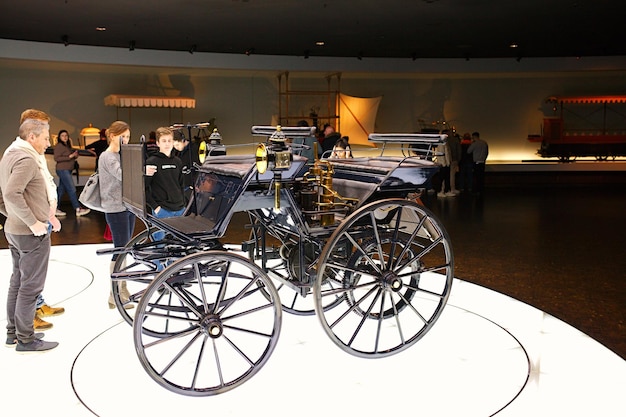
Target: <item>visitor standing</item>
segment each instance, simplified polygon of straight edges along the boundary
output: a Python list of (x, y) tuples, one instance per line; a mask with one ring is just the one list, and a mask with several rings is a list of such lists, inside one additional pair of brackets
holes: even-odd
[[(114, 247), (123, 247), (129, 242), (133, 235), (135, 224), (135, 215), (124, 207), (122, 197), (122, 170), (120, 154), (122, 144), (127, 144), (130, 139), (130, 128), (128, 124), (122, 121), (114, 121), (106, 132), (109, 147), (99, 156), (99, 184), (102, 203), (106, 221), (111, 231)], [(120, 281), (120, 297), (126, 309), (135, 307), (128, 302), (130, 296), (125, 281)], [(118, 254), (114, 254), (110, 263), (110, 274), (113, 274)], [(115, 303), (111, 292), (109, 296), (108, 304), (111, 309), (115, 308)]]
[(475, 187), (474, 192), (476, 194), (482, 194), (484, 191), (484, 180), (486, 160), (488, 156), (488, 146), (487, 142), (480, 138), (480, 132), (472, 132), (472, 142), (468, 148), (467, 153), (472, 155), (473, 165), (473, 174)]
[(50, 342), (42, 340), (43, 334), (34, 332), (34, 321), (37, 299), (44, 287), (47, 274), (50, 251), (49, 221), (52, 216), (47, 191), (48, 186), (41, 156), (50, 145), (49, 124), (43, 120), (27, 119), (21, 125), (19, 131), (18, 144), (6, 153), (0, 162), (0, 212), (7, 217), (4, 228), (12, 259), (13, 268), (7, 295), (7, 345), (16, 345), (17, 352), (39, 352), (53, 349), (58, 346), (58, 342)]
[(74, 149), (72, 145), (71, 139), (67, 130), (60, 130), (57, 137), (58, 142), (54, 148), (54, 159), (56, 162), (56, 172), (59, 179), (59, 184), (57, 188), (57, 201), (58, 207), (56, 211), (56, 216), (64, 216), (67, 214), (60, 210), (61, 199), (66, 192), (74, 209), (77, 217), (85, 215), (89, 213), (90, 209), (81, 207), (76, 194), (76, 190), (72, 176), (72, 170), (74, 170), (77, 163), (78, 154), (78, 150)]

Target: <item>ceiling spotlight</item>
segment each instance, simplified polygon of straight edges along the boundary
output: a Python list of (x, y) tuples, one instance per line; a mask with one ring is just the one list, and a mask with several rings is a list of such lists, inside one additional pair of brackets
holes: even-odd
[(195, 44), (193, 44), (190, 48), (188, 52), (191, 54), (192, 54), (196, 51), (197, 45)]
[(254, 53), (255, 52), (255, 48), (253, 47), (248, 49), (245, 52), (246, 55), (248, 56)]
[(69, 40), (68, 35), (64, 35), (62, 36), (62, 40), (64, 44), (65, 47), (66, 45), (66, 48), (69, 44)]
[(135, 48), (135, 41), (133, 40), (129, 42), (129, 51), (133, 51)]
[(314, 44), (317, 46), (324, 46), (325, 44), (325, 42), (323, 41), (318, 41)]

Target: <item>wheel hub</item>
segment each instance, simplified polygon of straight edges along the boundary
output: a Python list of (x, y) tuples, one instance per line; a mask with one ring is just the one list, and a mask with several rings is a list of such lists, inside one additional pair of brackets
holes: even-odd
[(202, 320), (200, 324), (201, 331), (207, 335), (212, 338), (218, 338), (222, 335), (223, 331), (223, 327), (220, 319), (216, 316), (208, 316)]
[(394, 272), (390, 271), (385, 271), (381, 277), (381, 281), (384, 287), (389, 289), (395, 292), (400, 291), (403, 285), (402, 280)]

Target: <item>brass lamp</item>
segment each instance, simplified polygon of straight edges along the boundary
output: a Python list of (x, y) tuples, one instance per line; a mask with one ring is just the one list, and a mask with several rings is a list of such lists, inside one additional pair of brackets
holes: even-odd
[(80, 133), (80, 147), (83, 148), (88, 145), (99, 140), (100, 138), (100, 129), (93, 127), (91, 123), (87, 127), (83, 128)]

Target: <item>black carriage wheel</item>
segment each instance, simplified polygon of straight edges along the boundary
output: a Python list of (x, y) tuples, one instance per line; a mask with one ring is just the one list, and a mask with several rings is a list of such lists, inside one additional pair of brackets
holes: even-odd
[[(410, 200), (390, 199), (371, 203), (362, 207), (344, 220), (329, 239), (320, 256), (317, 280), (314, 286), (317, 314), (324, 329), (334, 343), (348, 353), (361, 357), (384, 357), (403, 351), (414, 344), (430, 330), (440, 316), (449, 296), (453, 278), (453, 255), (447, 232), (429, 210)], [(340, 296), (345, 302), (331, 310), (321, 308), (325, 298)], [(322, 285), (329, 281), (334, 283), (332, 290), (325, 290)]]
[[(139, 300), (143, 291), (152, 280), (156, 274), (156, 266), (150, 262), (145, 262), (139, 259), (134, 259), (133, 253), (136, 247), (152, 244), (151, 233), (157, 229), (153, 228), (149, 230), (145, 229), (132, 238), (125, 247), (125, 251), (117, 256), (114, 266), (113, 272), (116, 273), (122, 272), (133, 273), (141, 272), (146, 274), (142, 278), (134, 280), (126, 280), (126, 286), (130, 295), (129, 300), (123, 302), (121, 298), (121, 281), (111, 280), (112, 294), (118, 311), (128, 324), (132, 325), (135, 310), (125, 308), (127, 303), (135, 307)], [(153, 274), (148, 273), (152, 270), (155, 270)]]
[[(297, 283), (300, 279), (293, 270), (299, 269), (299, 264), (293, 265), (299, 254), (287, 251), (281, 241), (268, 235), (266, 239), (271, 239), (271, 244), (266, 243), (265, 254), (266, 272), (274, 281), (278, 290), (284, 311), (295, 315), (306, 316), (315, 314), (315, 303), (311, 285), (302, 284), (298, 291), (283, 282), (287, 280)], [(249, 258), (262, 267), (263, 261), (261, 244), (262, 240), (260, 226), (255, 218), (250, 235), (250, 245), (248, 251)], [(319, 253), (305, 255), (305, 262), (314, 263)], [(325, 308), (331, 308), (341, 302), (340, 296), (326, 304)], [(292, 245), (297, 248), (296, 244)]]
[[(147, 288), (137, 307), (133, 331), (135, 347), (142, 366), (158, 384), (176, 393), (191, 396), (208, 396), (223, 393), (244, 383), (259, 371), (269, 358), (276, 345), (280, 332), (282, 316), (279, 296), (271, 281), (263, 271), (253, 263), (241, 256), (221, 251), (210, 250), (189, 255), (175, 262), (160, 273)], [(149, 322), (162, 322), (168, 324), (168, 334), (156, 338), (143, 330)], [(165, 294), (179, 301), (178, 306), (164, 304), (160, 301)]]

